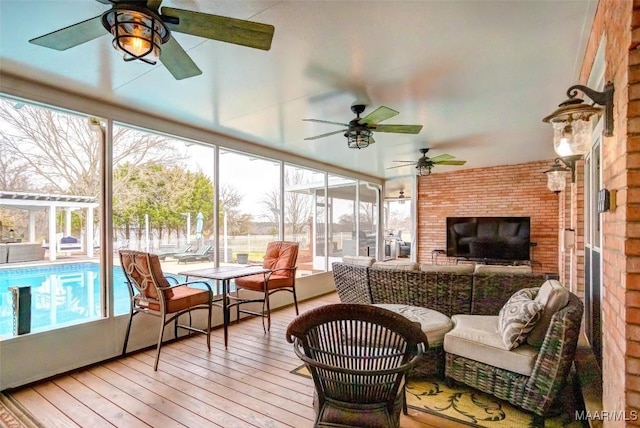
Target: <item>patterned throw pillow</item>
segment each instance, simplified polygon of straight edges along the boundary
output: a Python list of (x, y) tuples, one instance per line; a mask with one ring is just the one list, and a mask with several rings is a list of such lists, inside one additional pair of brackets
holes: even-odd
[(540, 317), (540, 313), (544, 306), (534, 300), (537, 289), (524, 289), (516, 292), (511, 297), (500, 310), (498, 321), (498, 332), (501, 336), (506, 349), (511, 350), (517, 347), (524, 342), (527, 336), (531, 331)]

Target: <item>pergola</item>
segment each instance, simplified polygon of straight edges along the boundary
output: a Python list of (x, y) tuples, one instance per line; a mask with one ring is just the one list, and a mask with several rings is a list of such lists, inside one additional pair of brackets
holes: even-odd
[(65, 223), (65, 236), (71, 236), (71, 214), (73, 210), (86, 209), (86, 232), (84, 237), (84, 250), (89, 258), (94, 256), (94, 232), (92, 227), (94, 220), (94, 209), (99, 206), (94, 196), (59, 195), (8, 191), (0, 191), (0, 208), (25, 210), (29, 212), (28, 236), (29, 242), (35, 242), (35, 213), (39, 211), (48, 211), (49, 217), (48, 225), (49, 261), (55, 261), (57, 257), (56, 215), (58, 210), (64, 210), (66, 214)]

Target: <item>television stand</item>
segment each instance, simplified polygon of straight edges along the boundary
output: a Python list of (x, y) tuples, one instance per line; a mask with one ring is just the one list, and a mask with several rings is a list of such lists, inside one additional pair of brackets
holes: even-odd
[(510, 260), (498, 259), (480, 258), (460, 257), (456, 257), (456, 264), (459, 264), (461, 262), (468, 262), (476, 264), (492, 265), (513, 266), (518, 266), (522, 265), (531, 266), (531, 260)]

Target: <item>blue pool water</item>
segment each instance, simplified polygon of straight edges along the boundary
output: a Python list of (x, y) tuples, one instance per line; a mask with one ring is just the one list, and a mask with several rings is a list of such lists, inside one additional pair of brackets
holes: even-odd
[[(12, 291), (8, 287), (31, 286), (31, 332), (43, 331), (101, 318), (101, 290), (99, 264), (87, 262), (82, 263), (58, 264), (0, 269), (0, 338), (13, 337), (14, 320)], [(121, 268), (115, 265), (113, 269), (114, 281), (114, 315), (128, 314), (129, 310), (129, 294)]]

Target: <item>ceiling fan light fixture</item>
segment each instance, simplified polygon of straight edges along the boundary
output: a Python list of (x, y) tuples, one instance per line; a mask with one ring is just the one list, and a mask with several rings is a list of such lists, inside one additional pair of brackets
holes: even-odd
[(369, 129), (350, 129), (344, 134), (348, 141), (348, 147), (352, 149), (360, 149), (365, 148), (369, 146), (372, 133)]
[(131, 5), (121, 7), (117, 6), (105, 13), (102, 18), (103, 25), (113, 36), (113, 45), (115, 49), (122, 52), (124, 61), (139, 60), (152, 65), (156, 63), (161, 53), (161, 45), (169, 40), (170, 32), (160, 17), (149, 10), (139, 10)]
[(426, 165), (417, 165), (416, 168), (418, 177), (419, 176), (426, 176), (431, 174), (431, 171), (432, 165), (428, 165), (424, 164)]

